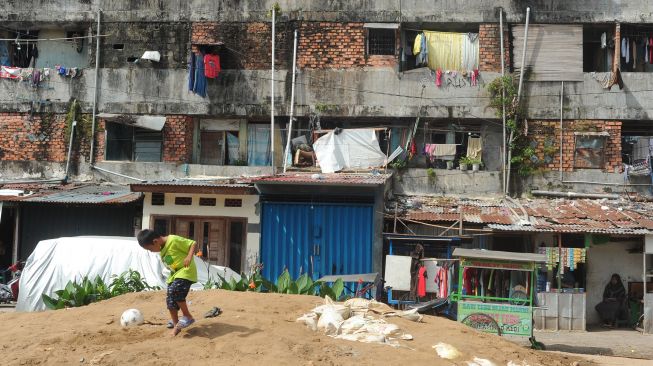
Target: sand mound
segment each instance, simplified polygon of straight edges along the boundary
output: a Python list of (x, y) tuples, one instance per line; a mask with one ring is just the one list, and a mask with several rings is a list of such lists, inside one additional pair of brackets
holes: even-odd
[[(76, 365), (206, 365), (210, 364), (237, 365), (452, 365), (451, 361), (438, 358), (432, 346), (440, 342), (451, 344), (463, 353), (464, 359), (456, 360), (456, 364), (466, 365), (465, 361), (478, 357), (494, 361), (498, 365), (505, 365), (510, 361), (520, 365), (525, 361), (530, 365), (570, 365), (578, 359), (525, 349), (495, 336), (480, 333), (457, 323), (441, 318), (426, 316), (422, 324), (396, 318), (388, 319), (414, 336), (413, 341), (401, 341), (402, 347), (396, 348), (385, 345), (361, 343), (335, 339), (310, 330), (294, 320), (324, 301), (319, 297), (305, 296), (232, 292), (213, 290), (190, 293), (189, 298), (191, 311), (199, 322), (172, 339), (165, 325), (168, 317), (162, 292), (130, 294), (80, 308), (38, 313), (0, 313), (3, 365), (61, 364)], [(119, 321), (121, 313), (128, 308), (137, 308), (142, 311), (148, 324), (132, 328), (120, 328)], [(214, 306), (222, 307), (224, 313), (216, 318), (204, 319), (203, 314)]]

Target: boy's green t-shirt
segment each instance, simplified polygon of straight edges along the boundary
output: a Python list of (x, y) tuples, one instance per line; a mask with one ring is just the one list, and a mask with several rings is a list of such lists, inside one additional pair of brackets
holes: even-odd
[(168, 235), (166, 242), (160, 253), (160, 256), (164, 264), (171, 272), (171, 274), (167, 280), (168, 284), (179, 278), (188, 280), (192, 282), (197, 282), (197, 271), (194, 259), (191, 262), (188, 267), (184, 267), (184, 259), (186, 258), (191, 247), (195, 240), (193, 240), (174, 235)]

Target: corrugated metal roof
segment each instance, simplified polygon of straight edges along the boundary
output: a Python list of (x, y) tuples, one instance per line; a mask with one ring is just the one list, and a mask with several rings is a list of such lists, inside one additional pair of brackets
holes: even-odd
[[(584, 233), (629, 234), (641, 235), (653, 232), (653, 203), (645, 202), (633, 202), (624, 200), (556, 199), (526, 199), (518, 200), (513, 203), (506, 200), (497, 199), (493, 200), (411, 196), (398, 199), (402, 206), (403, 216), (409, 220), (453, 222), (459, 220), (461, 210), (463, 222), (485, 225), (489, 228), (501, 231)], [(471, 208), (475, 208), (473, 214)]]
[(332, 173), (328, 174), (318, 173), (289, 173), (272, 176), (268, 176), (255, 178), (251, 180), (256, 184), (308, 184), (331, 185), (380, 185), (385, 184), (392, 174), (372, 173)]
[(256, 192), (250, 178), (232, 179), (208, 179), (204, 180), (196, 179), (179, 179), (163, 181), (152, 181), (139, 183), (135, 183), (130, 185), (131, 190), (135, 192), (155, 192), (178, 193), (194, 193), (217, 194), (254, 194)]
[[(143, 194), (136, 192), (131, 192), (128, 187), (116, 185), (82, 184), (57, 185), (33, 185), (28, 188), (21, 188), (25, 193), (22, 195), (0, 196), (0, 201), (5, 201), (26, 202), (78, 204), (121, 204), (135, 202), (141, 198)], [(12, 189), (17, 188), (9, 184), (2, 187), (4, 189)]]

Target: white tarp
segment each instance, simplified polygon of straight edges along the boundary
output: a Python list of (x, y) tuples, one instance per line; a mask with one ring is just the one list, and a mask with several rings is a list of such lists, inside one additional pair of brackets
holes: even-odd
[(386, 155), (381, 151), (375, 129), (346, 129), (337, 134), (333, 131), (326, 134), (313, 143), (313, 147), (317, 157), (322, 173), (333, 173), (345, 169), (364, 169), (383, 166), (386, 160)]
[[(120, 274), (129, 269), (138, 271), (149, 285), (165, 288), (167, 274), (158, 254), (150, 252), (140, 247), (135, 238), (131, 237), (88, 237), (67, 237), (40, 241), (29, 257), (21, 274), (17, 311), (39, 311), (47, 309), (42, 300), (42, 294), (54, 295), (54, 291), (63, 289), (69, 280), (78, 280), (85, 276), (93, 279), (99, 275), (108, 285), (111, 281), (111, 276)], [(228, 279), (233, 276), (237, 280), (241, 277), (227, 267), (210, 266), (207, 272), (207, 266), (202, 259), (195, 257), (198, 273), (198, 283), (193, 287), (200, 290), (210, 274), (214, 281), (218, 280), (217, 273)]]

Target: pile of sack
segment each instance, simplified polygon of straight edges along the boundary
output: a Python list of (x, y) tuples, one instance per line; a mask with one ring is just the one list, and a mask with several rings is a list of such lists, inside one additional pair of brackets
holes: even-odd
[(305, 324), (314, 331), (321, 331), (334, 338), (370, 343), (379, 343), (397, 346), (400, 339), (407, 340), (413, 339), (412, 335), (405, 333), (396, 325), (385, 321), (382, 317), (396, 316), (418, 322), (422, 320), (422, 316), (414, 310), (406, 311), (397, 311), (385, 304), (370, 300), (356, 298), (348, 300), (343, 303), (336, 303), (326, 296), (324, 305), (318, 306), (311, 311), (298, 318), (297, 321)]

